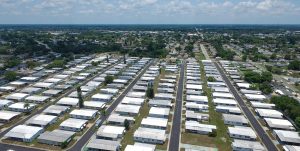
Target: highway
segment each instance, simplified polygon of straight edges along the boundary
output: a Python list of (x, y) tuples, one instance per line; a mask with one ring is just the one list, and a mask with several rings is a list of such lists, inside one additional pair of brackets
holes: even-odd
[[(136, 78), (132, 81), (118, 98), (108, 107), (106, 111), (106, 115), (110, 115), (115, 109), (122, 100), (126, 95), (132, 88), (137, 82), (140, 78), (147, 70), (151, 65), (152, 65), (153, 61), (152, 62), (148, 64)], [(94, 126), (87, 131), (77, 142), (77, 143), (67, 150), (72, 151), (81, 151), (81, 150), (89, 140), (95, 132), (94, 128), (92, 128), (96, 125), (94, 123)], [(99, 125), (102, 125), (104, 121), (109, 117), (107, 116), (102, 116), (98, 119), (101, 121)]]
[(231, 83), (227, 76), (226, 76), (224, 72), (218, 63), (214, 62), (215, 65), (219, 71), (222, 77), (231, 91), (234, 96), (239, 104), (244, 113), (247, 117), (257, 134), (260, 138), (264, 144), (268, 151), (276, 151), (277, 149), (276, 147), (270, 138), (265, 132), (264, 130), (258, 122), (257, 120), (246, 105), (242, 98), (238, 93), (237, 91)]
[(168, 151), (179, 151), (180, 138), (181, 134), (181, 125), (182, 119), (181, 121), (182, 115), (182, 101), (183, 95), (184, 81), (185, 63), (184, 61), (181, 65), (180, 70), (180, 76), (177, 90), (177, 94), (176, 98), (174, 114), (173, 115), (173, 119), (171, 131), (169, 143), (168, 149), (170, 150)]

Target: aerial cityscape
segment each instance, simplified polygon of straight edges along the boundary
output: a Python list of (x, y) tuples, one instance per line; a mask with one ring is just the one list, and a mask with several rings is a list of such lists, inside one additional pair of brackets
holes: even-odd
[(290, 0), (169, 0), (162, 1), (154, 0), (22, 0), (18, 1), (0, 0), (0, 151), (300, 151), (300, 1)]

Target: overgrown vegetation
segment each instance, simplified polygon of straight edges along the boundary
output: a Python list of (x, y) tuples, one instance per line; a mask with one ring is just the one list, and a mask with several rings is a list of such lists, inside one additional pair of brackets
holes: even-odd
[(4, 79), (9, 81), (13, 81), (17, 79), (17, 73), (13, 71), (6, 71), (4, 75)]
[(105, 77), (104, 84), (105, 85), (109, 84), (113, 82), (114, 78), (115, 77), (109, 75)]
[(54, 61), (46, 66), (46, 68), (50, 69), (51, 68), (65, 68), (66, 62), (64, 59), (55, 59)]
[(245, 81), (246, 81), (252, 84), (250, 88), (253, 89), (257, 89), (261, 90), (264, 94), (268, 94), (272, 93), (273, 90), (270, 84), (273, 78), (272, 73), (268, 72), (264, 72), (260, 73), (252, 71), (245, 71), (244, 73), (244, 77)]
[(270, 101), (276, 105), (276, 109), (283, 111), (283, 113), (292, 119), (295, 123), (298, 128), (300, 128), (300, 103), (295, 99), (291, 97), (287, 96), (275, 96), (271, 97)]
[(212, 44), (215, 48), (217, 52), (217, 53), (216, 55), (224, 59), (229, 60), (233, 60), (235, 55), (237, 54), (233, 51), (227, 50), (224, 49), (221, 42), (217, 41), (213, 42)]
[(298, 60), (294, 60), (290, 62), (288, 66), (288, 69), (293, 70), (298, 70), (299, 72), (300, 68), (300, 61)]

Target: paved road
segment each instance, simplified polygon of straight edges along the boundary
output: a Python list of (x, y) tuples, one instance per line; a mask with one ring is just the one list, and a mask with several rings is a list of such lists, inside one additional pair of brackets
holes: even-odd
[[(42, 113), (43, 109), (44, 110), (55, 102), (62, 98), (67, 96), (72, 93), (72, 92), (76, 90), (76, 87), (74, 87), (72, 88), (57, 98), (56, 101), (50, 103), (45, 106), (41, 109), (40, 109), (32, 114), (31, 114), (27, 117), (23, 119), (22, 119), (16, 123), (12, 126), (3, 131), (1, 131), (0, 136), (1, 138), (9, 131), (14, 127), (17, 125), (23, 124), (24, 123), (29, 119), (35, 115)], [(120, 60), (115, 63), (107, 67), (100, 72), (93, 76), (87, 79), (83, 82), (79, 85), (81, 86), (84, 85), (93, 79), (111, 68), (115, 65), (120, 62)], [(15, 150), (13, 143), (12, 145), (8, 145), (6, 144), (0, 143), (0, 151), (2, 151), (2, 145), (9, 146), (13, 149)], [(16, 148), (20, 148), (22, 147), (18, 147)], [(24, 149), (26, 149), (25, 146)]]
[(258, 122), (254, 116), (251, 112), (249, 108), (247, 107), (245, 103), (242, 99), (240, 95), (239, 95), (237, 91), (231, 83), (228, 78), (225, 74), (223, 70), (221, 68), (218, 63), (214, 62), (215, 64), (215, 65), (219, 71), (227, 85), (228, 86), (235, 97), (237, 101), (241, 107), (241, 108), (249, 120), (254, 129), (259, 136), (266, 147), (268, 151), (277, 151), (277, 149), (276, 147), (270, 138), (265, 132), (264, 130)]
[[(120, 96), (112, 103), (106, 111), (106, 115), (110, 115), (122, 100), (126, 95), (132, 88), (137, 82), (140, 78), (147, 70), (151, 65), (152, 65), (153, 61), (147, 65), (142, 71), (134, 80), (134, 81), (130, 83)], [(75, 145), (68, 149), (70, 151), (81, 151), (81, 150), (87, 142), (92, 136), (95, 132), (93, 127), (92, 127), (85, 133)], [(100, 119), (101, 121), (99, 125), (102, 125), (104, 121), (109, 117), (107, 116), (101, 116)]]
[(201, 47), (202, 52), (204, 55), (206, 59), (210, 58), (206, 49), (204, 45), (205, 44), (200, 44), (200, 49)]
[(14, 146), (9, 144), (1, 144), (0, 149), (0, 151), (44, 151), (42, 150), (36, 149), (23, 147), (19, 146), (15, 146), (14, 144)]
[(183, 93), (184, 81), (185, 63), (184, 61), (182, 65), (181, 63), (180, 77), (178, 85), (176, 100), (175, 109), (173, 117), (173, 121), (172, 125), (171, 134), (169, 142), (169, 151), (179, 151), (180, 138), (181, 130), (181, 124), (182, 102)]

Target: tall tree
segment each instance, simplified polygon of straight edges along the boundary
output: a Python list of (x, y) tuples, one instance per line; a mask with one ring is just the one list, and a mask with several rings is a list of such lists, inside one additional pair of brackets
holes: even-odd
[(109, 84), (113, 82), (114, 78), (115, 77), (109, 75), (105, 77), (104, 85), (105, 83), (105, 85)]
[(124, 64), (126, 64), (126, 55), (125, 53), (123, 57), (124, 61)]
[(124, 125), (125, 129), (128, 131), (130, 128), (130, 124), (128, 120), (126, 119), (125, 118)]
[(78, 104), (79, 108), (83, 108), (84, 106), (84, 101), (82, 96), (82, 92), (80, 86), (78, 86), (77, 89), (77, 95), (79, 102)]
[(154, 98), (154, 92), (153, 85), (151, 82), (148, 86), (146, 93), (146, 96), (151, 99)]
[(30, 106), (30, 104), (26, 101), (23, 106), (26, 110), (26, 113), (29, 113), (28, 110)]

